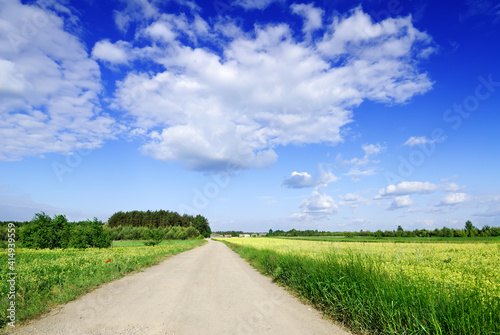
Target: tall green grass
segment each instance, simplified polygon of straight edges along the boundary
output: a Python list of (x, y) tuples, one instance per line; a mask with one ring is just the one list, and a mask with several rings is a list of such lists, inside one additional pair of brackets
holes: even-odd
[(486, 300), (473, 290), (445, 287), (441, 283), (423, 282), (416, 278), (408, 278), (401, 276), (389, 276), (381, 268), (381, 262), (376, 258), (354, 252), (340, 256), (333, 253), (317, 258), (313, 258), (291, 253), (282, 254), (268, 249), (259, 249), (246, 245), (237, 245), (226, 242), (228, 246), (238, 253), (260, 271), (287, 287), (322, 311), (328, 316), (342, 323), (357, 333), (366, 334), (440, 334), (447, 335), (500, 334), (500, 300), (494, 296)]

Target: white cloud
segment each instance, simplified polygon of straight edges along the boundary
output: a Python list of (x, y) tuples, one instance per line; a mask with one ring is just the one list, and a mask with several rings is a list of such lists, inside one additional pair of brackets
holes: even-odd
[(457, 205), (463, 203), (468, 200), (469, 200), (469, 196), (465, 193), (449, 193), (445, 195), (445, 196), (439, 204), (439, 206), (452, 206)]
[[(429, 36), (414, 29), (410, 18), (388, 19), (375, 25), (360, 8), (348, 15), (332, 19), (340, 30), (328, 31), (324, 37), (305, 43), (297, 41), (291, 28), (285, 24), (273, 24), (256, 26), (254, 31), (243, 33), (232, 21), (218, 21), (215, 27), (198, 17), (163, 15), (137, 34), (151, 37), (153, 44), (133, 51), (169, 69), (155, 74), (132, 71), (118, 84), (113, 107), (124, 111), (134, 121), (129, 126), (146, 129), (148, 140), (141, 149), (143, 153), (162, 160), (182, 162), (186, 168), (204, 170), (229, 164), (239, 168), (266, 167), (276, 160), (275, 147), (319, 143), (334, 145), (343, 141), (341, 129), (352, 120), (352, 109), (367, 99), (384, 102), (399, 103), (430, 89), (431, 83), (425, 74), (419, 73), (414, 64), (414, 47), (430, 44)], [(378, 29), (378, 36), (364, 36), (363, 41), (347, 31), (356, 29), (359, 20)], [(219, 51), (187, 45), (181, 36), (188, 37), (194, 46), (201, 39), (218, 46)], [(322, 49), (339, 44), (343, 45), (342, 50), (333, 55)], [(377, 144), (363, 148), (368, 156), (378, 154)], [(397, 56), (387, 43), (395, 43), (404, 40)], [(346, 59), (340, 63), (335, 62), (338, 55)], [(167, 44), (158, 43), (161, 35)], [(172, 32), (160, 32), (160, 26)]]
[(15, 63), (7, 60), (0, 59), (0, 91), (3, 96), (22, 96), (25, 91), (29, 88), (30, 84), (26, 80), (23, 74), (20, 72)]
[(415, 146), (419, 145), (432, 144), (438, 141), (439, 139), (430, 140), (425, 136), (417, 137), (411, 136), (404, 144), (404, 145), (409, 146)]
[(233, 5), (240, 6), (247, 10), (253, 9), (257, 9), (262, 10), (266, 8), (275, 2), (283, 3), (286, 1), (284, 0), (235, 0), (230, 4)]
[(381, 153), (386, 150), (386, 146), (379, 143), (374, 144), (365, 144), (361, 146), (365, 154), (362, 158), (353, 158), (349, 160), (344, 160), (341, 154), (338, 154), (336, 158), (336, 164), (341, 168), (342, 168), (348, 165), (361, 166), (367, 165), (371, 163), (378, 163), (378, 161), (372, 159)]
[(387, 209), (390, 210), (394, 210), (411, 206), (413, 203), (414, 202), (410, 199), (409, 195), (405, 195), (403, 196), (399, 196), (394, 198), (394, 199), (390, 205)]
[(365, 159), (367, 159), (370, 157), (378, 155), (386, 149), (386, 146), (381, 145), (378, 143), (376, 144), (366, 144), (362, 146), (362, 148), (365, 153)]
[(298, 188), (311, 187), (315, 186), (316, 182), (314, 178), (308, 173), (306, 172), (294, 172), (296, 171), (292, 172), (291, 176), (287, 178), (283, 181), (282, 186), (290, 188)]
[(347, 176), (352, 176), (351, 178), (354, 182), (358, 182), (360, 180), (360, 176), (367, 176), (374, 175), (376, 169), (375, 167), (363, 168), (361, 167), (371, 164), (378, 164), (380, 161), (373, 159), (379, 154), (386, 150), (386, 146), (379, 143), (374, 144), (365, 144), (361, 146), (365, 154), (362, 158), (353, 158), (349, 160), (344, 160), (341, 154), (338, 154), (336, 158), (336, 164), (339, 168), (343, 168), (347, 166), (352, 165), (352, 166), (348, 172), (343, 174)]
[(130, 43), (123, 41), (117, 41), (116, 43), (112, 43), (108, 40), (101, 40), (95, 44), (92, 53), (92, 57), (96, 59), (114, 64), (127, 64), (129, 59), (130, 49), (131, 46)]
[(375, 196), (375, 199), (379, 199), (383, 197), (397, 196), (413, 194), (426, 194), (434, 192), (438, 189), (437, 185), (427, 182), (405, 181), (395, 185), (390, 185), (386, 188), (379, 191), (377, 196)]
[(338, 203), (342, 206), (349, 206), (352, 208), (357, 208), (359, 204), (362, 204), (368, 202), (362, 196), (357, 193), (348, 193), (342, 197), (341, 198), (342, 200)]
[[(114, 120), (101, 111), (98, 95), (102, 89), (99, 68), (96, 62), (90, 59), (85, 47), (75, 36), (64, 30), (65, 22), (52, 11), (48, 11), (34, 5), (24, 5), (17, 1), (2, 2), (0, 45), (0, 65), (2, 76), (10, 82), (0, 84), (0, 143), (0, 160), (17, 160), (25, 156), (37, 156), (50, 152), (65, 153), (80, 149), (91, 149), (101, 146), (106, 139), (112, 138), (116, 132)], [(34, 28), (29, 33), (21, 28), (25, 23), (26, 18), (32, 19)], [(57, 6), (71, 22), (75, 21), (66, 7)]]
[(446, 184), (442, 186), (444, 191), (449, 192), (457, 192), (465, 189), (465, 186), (459, 186), (458, 184), (451, 182), (453, 183)]
[(304, 22), (302, 30), (306, 35), (310, 35), (313, 31), (318, 29), (322, 27), (322, 20), (323, 10), (319, 8), (315, 8), (313, 4), (294, 4), (290, 6), (293, 13), (301, 16), (304, 18)]
[(325, 171), (322, 164), (319, 164), (317, 170), (315, 177), (312, 177), (309, 173), (305, 172), (292, 172), (291, 176), (287, 178), (283, 181), (282, 186), (289, 188), (298, 188), (313, 187), (321, 185), (325, 186), (333, 182), (335, 182), (339, 179), (330, 171)]
[(306, 199), (300, 204), (303, 214), (325, 216), (330, 215), (338, 211), (338, 206), (333, 199), (325, 193), (323, 187), (317, 187), (307, 199)]
[(363, 170), (362, 170), (357, 167), (353, 167), (345, 174), (343, 175), (352, 176), (368, 176), (373, 175), (375, 174), (375, 170), (374, 168)]

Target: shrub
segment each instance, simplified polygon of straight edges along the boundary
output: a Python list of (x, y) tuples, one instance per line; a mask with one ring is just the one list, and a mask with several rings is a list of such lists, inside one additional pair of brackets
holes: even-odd
[(95, 217), (93, 221), (88, 220), (82, 223), (71, 225), (67, 220), (65, 216), (61, 215), (56, 216), (52, 219), (44, 213), (40, 213), (35, 215), (34, 219), (27, 225), (20, 229), (19, 240), (22, 245), (27, 248), (41, 249), (68, 248), (85, 248), (92, 247), (105, 248), (111, 246), (111, 237), (109, 232), (103, 230), (102, 222), (97, 220)]

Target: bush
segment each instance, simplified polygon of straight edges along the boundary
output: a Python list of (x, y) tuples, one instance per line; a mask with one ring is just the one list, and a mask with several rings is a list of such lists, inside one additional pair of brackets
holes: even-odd
[(70, 224), (64, 215), (57, 215), (52, 219), (44, 213), (40, 213), (35, 215), (34, 219), (27, 225), (21, 228), (19, 234), (19, 241), (24, 247), (37, 249), (72, 248), (85, 248), (92, 247), (105, 248), (111, 246), (111, 237), (109, 231), (104, 231), (102, 223), (95, 218), (93, 221), (88, 220), (82, 223), (76, 224)]

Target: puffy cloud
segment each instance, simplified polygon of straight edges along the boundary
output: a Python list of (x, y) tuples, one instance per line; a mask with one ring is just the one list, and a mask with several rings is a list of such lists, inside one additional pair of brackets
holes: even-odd
[(375, 199), (379, 199), (383, 197), (397, 196), (413, 194), (426, 194), (434, 192), (438, 189), (437, 185), (427, 182), (405, 181), (395, 185), (389, 185), (386, 189), (381, 189)]
[[(37, 156), (47, 153), (67, 153), (80, 149), (91, 149), (101, 146), (106, 139), (112, 138), (117, 131), (115, 121), (106, 114), (102, 113), (98, 97), (102, 89), (99, 68), (96, 62), (90, 59), (85, 47), (75, 36), (65, 31), (65, 22), (53, 12), (34, 5), (24, 5), (17, 1), (2, 1), (2, 8), (0, 42), (0, 71), (2, 77), (9, 81), (0, 83), (0, 141), (2, 145), (0, 149), (0, 160), (17, 160), (25, 156)], [(56, 6), (64, 15), (70, 23), (76, 20), (66, 7)], [(23, 28), (30, 22), (30, 29)]]
[[(187, 169), (208, 170), (228, 165), (243, 169), (271, 165), (276, 159), (275, 147), (280, 146), (319, 143), (334, 145), (342, 141), (342, 128), (352, 121), (352, 109), (367, 99), (380, 102), (399, 103), (430, 89), (431, 83), (426, 74), (419, 72), (415, 65), (416, 49), (431, 44), (430, 38), (413, 27), (410, 18), (388, 19), (376, 24), (372, 23), (370, 17), (359, 8), (345, 16), (332, 17), (333, 23), (322, 36), (305, 43), (296, 40), (294, 32), (287, 24), (272, 24), (256, 26), (253, 31), (243, 32), (232, 20), (220, 20), (212, 26), (197, 15), (190, 18), (184, 15), (161, 15), (136, 34), (152, 39), (152, 46), (136, 48), (132, 51), (168, 69), (154, 74), (134, 70), (117, 84), (113, 106), (124, 112), (133, 120), (130, 126), (147, 130), (146, 142), (141, 149), (144, 154), (166, 161), (180, 161)], [(366, 157), (377, 154), (382, 148), (379, 144), (363, 147)], [(378, 33), (359, 37), (356, 32), (360, 23)], [(214, 43), (214, 48), (196, 47), (202, 38), (205, 46)], [(333, 53), (330, 48), (341, 48)]]
[(338, 180), (338, 178), (330, 171), (324, 171), (322, 164), (319, 164), (317, 170), (315, 177), (312, 177), (309, 173), (305, 172), (292, 172), (291, 176), (285, 179), (282, 184), (283, 187), (292, 188), (298, 188), (313, 187), (321, 185), (327, 185)]
[(315, 186), (316, 182), (312, 176), (309, 173), (305, 172), (294, 172), (296, 171), (292, 172), (291, 176), (287, 178), (283, 181), (282, 186), (290, 188), (298, 188), (311, 187)]
[(465, 186), (459, 186), (458, 184), (451, 182), (453, 183), (446, 184), (442, 186), (444, 191), (449, 192), (455, 192), (460, 191), (465, 189)]
[(303, 214), (312, 215), (327, 216), (338, 211), (338, 206), (333, 199), (325, 193), (323, 187), (317, 187), (307, 199), (306, 199), (300, 204)]
[(114, 64), (127, 64), (129, 60), (130, 47), (131, 47), (130, 43), (123, 41), (118, 41), (114, 44), (107, 40), (102, 40), (96, 43), (92, 51), (92, 57), (96, 59)]
[(445, 195), (445, 196), (439, 204), (439, 206), (454, 206), (463, 203), (468, 200), (469, 200), (469, 196), (465, 193), (449, 193)]
[(386, 148), (387, 147), (382, 145), (378, 143), (376, 144), (366, 144), (362, 146), (362, 148), (365, 153), (365, 159), (366, 159), (370, 157), (375, 156), (379, 154), (386, 149)]
[(303, 31), (306, 35), (310, 35), (313, 31), (322, 27), (322, 20), (323, 10), (315, 7), (313, 4), (294, 4), (290, 6), (293, 13), (301, 16), (304, 18)]
[(394, 198), (394, 199), (390, 205), (387, 209), (389, 210), (393, 210), (402, 208), (409, 207), (414, 202), (410, 199), (409, 195), (405, 195), (403, 196), (399, 196)]
[(338, 203), (342, 206), (349, 206), (353, 208), (357, 208), (359, 204), (361, 204), (366, 203), (366, 199), (365, 199), (360, 195), (357, 193), (347, 193), (347, 194), (343, 196), (341, 201)]
[(3, 96), (22, 96), (23, 94), (30, 86), (29, 82), (25, 79), (24, 75), (20, 72), (15, 63), (7, 60), (0, 59), (0, 91)]

